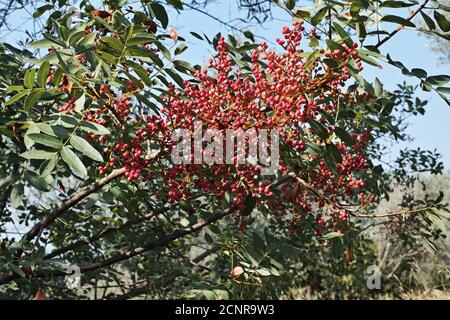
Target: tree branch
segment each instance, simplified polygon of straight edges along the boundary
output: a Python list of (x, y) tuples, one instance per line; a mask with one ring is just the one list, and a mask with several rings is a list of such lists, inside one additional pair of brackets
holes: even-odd
[(374, 218), (372, 219), (378, 218), (382, 218), (393, 217), (402, 215), (409, 214), (419, 213), (431, 209), (431, 207), (423, 207), (425, 208), (421, 208), (413, 210), (404, 210), (395, 212), (380, 214), (355, 214), (354, 213), (355, 217), (362, 218)]
[[(404, 28), (404, 26), (400, 26), (392, 32), (382, 40), (378, 42), (375, 46), (375, 48), (379, 48), (381, 46), (393, 37)], [(426, 0), (420, 7), (407, 18), (408, 21), (410, 21), (418, 14), (424, 9), (430, 0)]]
[[(154, 249), (167, 246), (172, 242), (182, 237), (192, 234), (217, 221), (233, 213), (237, 209), (230, 208), (205, 220), (185, 229), (178, 230), (169, 235), (160, 237), (156, 240), (151, 241), (144, 245), (145, 246), (135, 248), (123, 253), (115, 255), (105, 260), (96, 262), (80, 267), (81, 274), (97, 270), (106, 267), (142, 254)], [(51, 272), (41, 271), (36, 271), (34, 274), (34, 278), (42, 278), (66, 276), (68, 274), (63, 271), (55, 271)], [(0, 277), (0, 286), (20, 277), (16, 274), (12, 272)]]
[(139, 218), (140, 219), (130, 220), (123, 224), (119, 226), (115, 227), (109, 227), (86, 239), (78, 241), (61, 248), (56, 249), (49, 254), (44, 257), (45, 260), (54, 258), (59, 255), (64, 253), (92, 243), (98, 240), (103, 238), (112, 233), (124, 230), (129, 228), (133, 226), (149, 220), (158, 215), (172, 208), (173, 206), (164, 208), (155, 212), (151, 212)]
[(90, 186), (84, 190), (78, 193), (69, 199), (65, 201), (54, 211), (46, 216), (32, 227), (24, 236), (22, 239), (23, 242), (28, 243), (36, 237), (41, 231), (45, 229), (64, 213), (66, 211), (90, 195), (96, 192), (106, 185), (114, 180), (119, 177), (125, 174), (126, 168), (122, 168), (113, 171), (112, 173)]

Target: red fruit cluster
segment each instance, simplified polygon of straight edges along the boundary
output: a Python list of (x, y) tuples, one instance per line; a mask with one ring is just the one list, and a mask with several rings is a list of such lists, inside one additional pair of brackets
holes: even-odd
[[(341, 42), (342, 50), (318, 51), (315, 58), (308, 58), (300, 47), (304, 30), (302, 22), (295, 22), (293, 28), (283, 27), (283, 39), (277, 39), (277, 43), (283, 48), (282, 52), (271, 51), (266, 43), (260, 43), (258, 48), (252, 51), (250, 69), (243, 71), (234, 64), (224, 38), (220, 39), (216, 46), (217, 54), (209, 62), (208, 68), (195, 73), (193, 82), (185, 81), (185, 88), (181, 90), (170, 87), (160, 115), (151, 115), (137, 110), (130, 99), (118, 97), (107, 85), (101, 85), (100, 94), (108, 96), (111, 102), (100, 113), (84, 115), (89, 119), (99, 121), (107, 118), (112, 130), (119, 134), (116, 142), (101, 140), (110, 156), (107, 164), (99, 168), (101, 175), (116, 167), (127, 167), (126, 176), (128, 180), (140, 179), (145, 180), (157, 177), (164, 180), (169, 201), (177, 201), (199, 191), (215, 194), (220, 198), (228, 191), (233, 194), (233, 204), (244, 211), (249, 194), (258, 201), (258, 205), (268, 205), (276, 216), (285, 216), (291, 211), (292, 231), (297, 230), (303, 215), (308, 214), (315, 208), (322, 208), (329, 211), (328, 218), (317, 215), (318, 233), (323, 229), (348, 220), (348, 213), (330, 204), (359, 193), (365, 182), (357, 177), (359, 172), (368, 168), (362, 149), (370, 139), (370, 132), (360, 132), (353, 128), (348, 129), (358, 143), (350, 146), (334, 137), (334, 124), (328, 119), (334, 119), (340, 107), (350, 108), (372, 98), (344, 88), (350, 78), (349, 63), (356, 64), (357, 68), (363, 69), (355, 45), (347, 46)], [(280, 131), (281, 164), (279, 170), (279, 176), (291, 170), (309, 184), (308, 188), (294, 180), (281, 185), (275, 193), (269, 186), (279, 178), (274, 176), (263, 179), (260, 174), (261, 164), (214, 165), (210, 166), (196, 164), (170, 165), (170, 152), (173, 146), (171, 136), (175, 129), (186, 129), (193, 133), (195, 121), (201, 121), (206, 129), (217, 129), (225, 133), (226, 129), (276, 129)], [(315, 145), (324, 149), (331, 144), (340, 155), (341, 161), (336, 163), (334, 168), (317, 154), (309, 150), (308, 145)], [(315, 127), (311, 123), (319, 124), (324, 128), (327, 138)], [(150, 144), (160, 146), (157, 155), (153, 154)], [(128, 93), (139, 89), (135, 84), (129, 83)], [(117, 120), (122, 124), (116, 127), (111, 126)], [(326, 63), (325, 59), (334, 61), (333, 65)], [(152, 169), (158, 163), (159, 171)], [(317, 194), (327, 195), (327, 200)], [(365, 199), (364, 193), (360, 198)]]

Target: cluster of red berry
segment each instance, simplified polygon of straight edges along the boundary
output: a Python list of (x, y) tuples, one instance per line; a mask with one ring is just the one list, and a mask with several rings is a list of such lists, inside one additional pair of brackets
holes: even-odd
[[(357, 177), (360, 171), (368, 168), (362, 149), (370, 139), (370, 132), (360, 132), (355, 129), (349, 129), (357, 142), (353, 146), (332, 138), (335, 128), (328, 118), (334, 118), (341, 104), (345, 104), (347, 108), (370, 99), (370, 95), (362, 95), (357, 92), (344, 89), (350, 77), (348, 66), (351, 61), (362, 70), (356, 45), (350, 46), (340, 43), (344, 50), (322, 51), (313, 59), (309, 59), (300, 47), (304, 29), (302, 22), (294, 22), (293, 28), (283, 27), (283, 39), (277, 39), (277, 43), (284, 49), (282, 53), (271, 51), (266, 43), (261, 43), (251, 53), (250, 70), (243, 71), (234, 64), (228, 46), (222, 37), (216, 45), (217, 54), (209, 62), (208, 68), (195, 73), (193, 82), (186, 81), (183, 91), (170, 85), (160, 116), (137, 112), (130, 98), (126, 97), (121, 98), (105, 84), (100, 89), (100, 94), (108, 96), (110, 103), (99, 112), (85, 114), (86, 118), (104, 124), (108, 114), (113, 114), (106, 124), (112, 125), (114, 117), (122, 123), (116, 129), (118, 137), (115, 142), (101, 137), (98, 141), (105, 146), (104, 151), (110, 154), (107, 164), (99, 167), (100, 174), (104, 174), (116, 167), (125, 167), (127, 180), (141, 179), (145, 181), (156, 176), (164, 180), (169, 201), (177, 201), (198, 191), (216, 194), (219, 198), (227, 192), (233, 193), (233, 205), (245, 211), (247, 196), (252, 196), (260, 205), (267, 204), (276, 216), (284, 216), (294, 204), (295, 212), (292, 216), (292, 231), (296, 230), (302, 215), (310, 213), (316, 207), (330, 210), (331, 221), (347, 221), (349, 212), (328, 205), (334, 201), (358, 194), (360, 199), (367, 199), (367, 195), (358, 191), (365, 183)], [(210, 129), (217, 129), (223, 132), (228, 129), (259, 129), (278, 130), (280, 134), (281, 163), (279, 167), (278, 176), (294, 171), (311, 185), (309, 189), (294, 181), (285, 183), (275, 192), (270, 186), (278, 177), (261, 178), (261, 164), (240, 164), (228, 165), (170, 164), (170, 153), (175, 143), (170, 138), (175, 129), (186, 129), (193, 134), (196, 121), (200, 121)], [(331, 142), (342, 158), (333, 171), (325, 160), (321, 160), (322, 155), (308, 151), (307, 145), (312, 144), (325, 148)], [(322, 228), (332, 226), (325, 217), (317, 216), (318, 233)], [(151, 154), (149, 144), (159, 144), (159, 151), (156, 156)], [(327, 139), (312, 125), (311, 121), (322, 126), (326, 132)], [(129, 83), (126, 93), (140, 90), (134, 83)], [(328, 197), (329, 202), (313, 193), (311, 188)], [(338, 67), (328, 65), (322, 57), (333, 60)], [(150, 169), (156, 162), (160, 167), (160, 171)]]

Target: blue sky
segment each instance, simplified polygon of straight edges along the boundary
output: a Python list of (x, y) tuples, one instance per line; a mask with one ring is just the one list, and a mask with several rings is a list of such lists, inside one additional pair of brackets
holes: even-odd
[[(400, 143), (392, 146), (392, 159), (396, 156), (400, 150), (406, 147), (413, 148), (420, 147), (424, 149), (437, 149), (443, 156), (442, 160), (446, 168), (450, 168), (450, 144), (448, 140), (450, 136), (450, 108), (437, 94), (424, 92), (419, 89), (416, 95), (421, 99), (429, 100), (425, 116), (411, 117), (408, 133), (416, 139), (411, 143)], [(202, 64), (210, 57), (211, 49), (207, 44), (191, 36), (188, 32), (193, 31), (199, 33), (204, 33), (211, 38), (218, 32), (225, 34), (231, 32), (224, 25), (198, 12), (191, 10), (185, 10), (179, 14), (174, 10), (170, 10), (170, 27), (175, 28), (180, 35), (186, 38), (189, 49), (182, 55), (183, 59), (195, 64)], [(401, 61), (410, 69), (416, 67), (427, 70), (429, 75), (450, 74), (450, 64), (438, 66), (438, 57), (430, 52), (427, 47), (428, 39), (410, 30), (404, 30), (396, 35), (394, 39), (386, 43), (381, 49), (383, 54), (390, 53), (393, 59)], [(249, 29), (256, 35), (260, 35), (273, 41), (276, 37), (280, 37), (281, 28), (290, 23), (290, 17), (280, 9), (274, 7), (273, 14), (274, 19), (262, 24), (252, 23)], [(417, 84), (419, 80), (403, 76), (398, 69), (385, 64), (382, 70), (371, 67), (366, 67), (365, 76), (369, 79), (379, 78), (388, 90), (395, 89), (397, 84), (405, 80), (410, 84)], [(206, 10), (211, 14), (225, 21), (233, 20), (233, 24), (239, 27), (244, 26), (246, 22), (237, 22), (236, 18), (246, 19), (246, 13), (238, 10), (234, 1), (219, 0), (212, 3)], [(1, 38), (0, 41), (14, 41), (24, 36), (16, 33)], [(31, 23), (27, 22), (21, 25), (22, 30), (31, 27)], [(17, 19), (27, 17), (27, 13), (17, 13)]]

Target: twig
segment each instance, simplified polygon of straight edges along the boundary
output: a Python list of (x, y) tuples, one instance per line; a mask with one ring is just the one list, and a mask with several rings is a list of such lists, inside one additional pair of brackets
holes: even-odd
[[(393, 37), (404, 28), (404, 26), (400, 26), (392, 32), (382, 40), (378, 42), (375, 46), (375, 48), (379, 48), (381, 46)], [(426, 0), (420, 7), (407, 18), (408, 21), (410, 21), (419, 13), (423, 10), (429, 1), (430, 0)]]
[[(69, 199), (63, 202), (56, 210), (51, 213), (47, 215), (38, 222), (22, 237), (21, 241), (24, 243), (28, 243), (30, 242), (45, 229), (50, 225), (57, 219), (63, 215), (65, 211), (66, 211), (77, 204), (85, 198), (99, 190), (104, 186), (119, 177), (125, 174), (126, 168), (122, 168), (113, 171), (112, 173), (90, 186), (84, 190), (78, 193)], [(15, 253), (16, 258), (20, 257), (23, 251), (20, 249)]]
[(429, 210), (432, 207), (424, 207), (426, 208), (422, 208), (413, 210), (404, 210), (391, 213), (379, 214), (358, 214), (354, 213), (355, 216), (359, 218), (382, 218), (393, 217), (407, 214), (411, 214), (418, 213)]
[[(216, 21), (222, 24), (231, 29), (240, 33), (245, 33), (242, 30), (218, 18), (203, 10), (184, 2), (182, 2), (183, 6), (185, 6), (191, 9), (203, 14)], [(257, 38), (259, 38), (267, 42), (271, 42), (270, 40), (264, 37), (256, 35), (253, 35)]]

